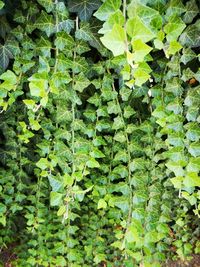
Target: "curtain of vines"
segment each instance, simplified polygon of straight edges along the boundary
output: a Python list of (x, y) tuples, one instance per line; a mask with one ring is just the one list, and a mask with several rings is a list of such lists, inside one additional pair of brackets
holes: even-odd
[(165, 260), (177, 257), (183, 258), (200, 252), (199, 232), (200, 192), (200, 142), (199, 114), (200, 98), (200, 78), (199, 63), (200, 31), (199, 2), (194, 0), (187, 1), (175, 0), (139, 0), (135, 1), (107, 0), (103, 1), (97, 0), (48, 0), (12, 1), (0, 1), (0, 185), (0, 258), (3, 262), (1, 255), (11, 246), (16, 256), (13, 260), (13, 266), (53, 266), (84, 267), (93, 266), (158, 267)]

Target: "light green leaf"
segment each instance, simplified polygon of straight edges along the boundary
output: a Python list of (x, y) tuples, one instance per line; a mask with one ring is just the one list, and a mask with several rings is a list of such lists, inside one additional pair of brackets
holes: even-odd
[(91, 80), (87, 79), (83, 73), (81, 73), (77, 75), (76, 78), (74, 88), (76, 91), (83, 92), (84, 89), (89, 86), (91, 82), (89, 81)]
[(186, 170), (189, 172), (197, 172), (197, 174), (200, 170), (200, 157), (195, 157), (197, 158), (190, 158), (189, 164), (187, 165)]
[(114, 56), (117, 56), (123, 54), (126, 50), (126, 34), (124, 29), (119, 25), (115, 24), (112, 30), (104, 35), (104, 36), (100, 38), (104, 46), (111, 50)]
[(155, 37), (155, 35), (141, 20), (138, 16), (136, 16), (133, 18), (128, 20), (127, 23), (126, 27), (128, 35), (133, 39), (131, 40), (140, 40), (145, 43), (151, 40)]
[(198, 142), (192, 142), (189, 147), (188, 150), (191, 155), (195, 157), (200, 156), (200, 143)]
[(115, 24), (122, 25), (120, 26), (124, 25), (124, 21), (125, 21), (124, 17), (121, 11), (119, 10), (116, 11), (116, 12), (111, 15), (110, 16), (107, 21), (103, 24), (103, 26), (98, 32), (102, 34), (104, 34), (108, 32), (112, 29)]
[(99, 161), (97, 161), (93, 158), (92, 158), (86, 162), (86, 166), (90, 168), (100, 168), (100, 164), (97, 162)]
[(167, 57), (168, 59), (169, 55), (173, 55), (177, 53), (182, 47), (180, 44), (181, 43), (179, 43), (175, 40), (173, 41), (171, 41), (168, 49), (165, 51)]
[(166, 34), (166, 38), (168, 42), (174, 41), (178, 40), (177, 39), (180, 35), (186, 26), (183, 22), (180, 17), (172, 17), (174, 18), (170, 18), (169, 22), (165, 25), (164, 30), (167, 35)]
[(193, 51), (192, 49), (188, 48), (183, 48), (182, 52), (181, 61), (182, 62), (186, 65), (189, 61), (193, 60), (196, 56), (196, 55)]
[(196, 172), (191, 172), (189, 173), (188, 173), (184, 179), (183, 184), (187, 187), (193, 187), (198, 186), (199, 188), (200, 184), (200, 178)]
[(40, 159), (36, 164), (37, 167), (43, 170), (44, 170), (48, 168), (50, 164), (47, 158), (40, 158)]
[(182, 184), (184, 177), (178, 176), (176, 177), (170, 179), (170, 180), (174, 186), (175, 188), (180, 189), (182, 188)]
[(114, 122), (112, 128), (112, 129), (116, 130), (124, 128), (125, 124), (124, 126), (124, 122), (122, 118), (120, 117), (122, 116), (117, 116), (119, 117), (114, 118)]
[(121, 3), (121, 1), (119, 0), (105, 0), (105, 1), (100, 7), (94, 14), (94, 16), (98, 18), (99, 20), (103, 21), (107, 21), (108, 18), (109, 20), (110, 15), (111, 15), (119, 9), (120, 9)]
[(63, 195), (61, 193), (55, 192), (51, 192), (50, 195), (50, 205), (53, 206), (60, 206), (61, 202), (62, 204), (62, 199)]
[(35, 24), (35, 26), (39, 29), (43, 31), (47, 34), (48, 37), (53, 33), (55, 32), (55, 28), (53, 16), (48, 14), (44, 11), (42, 10), (40, 15)]
[(57, 180), (59, 179), (53, 176), (54, 175), (49, 175), (48, 178), (50, 184), (52, 188), (52, 191), (56, 192), (59, 191), (60, 188), (62, 187), (63, 183), (61, 180)]
[(100, 199), (98, 202), (97, 210), (98, 209), (106, 209), (107, 205), (106, 201), (104, 199)]
[(144, 58), (152, 49), (151, 47), (147, 45), (139, 39), (140, 40), (133, 40), (132, 44), (133, 52), (133, 59), (137, 64), (137, 62), (141, 62), (145, 59)]
[(134, 71), (135, 85), (140, 86), (146, 82), (150, 77), (150, 76), (146, 71), (141, 68), (137, 68), (135, 72)]

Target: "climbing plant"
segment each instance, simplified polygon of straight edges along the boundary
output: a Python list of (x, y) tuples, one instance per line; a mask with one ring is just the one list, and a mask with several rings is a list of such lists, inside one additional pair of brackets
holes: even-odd
[(178, 257), (182, 259), (200, 251), (199, 235), (200, 199), (199, 187), (200, 155), (199, 108), (200, 104), (199, 37), (200, 31), (199, 2), (194, 0), (187, 1), (175, 0), (139, 0), (135, 1), (105, 0), (67, 0), (5, 1), (0, 1), (0, 176), (0, 222), (1, 226), (0, 243), (0, 256), (11, 247), (16, 256), (12, 261), (12, 266), (54, 266), (83, 267), (91, 266), (156, 267), (161, 266), (164, 261)]

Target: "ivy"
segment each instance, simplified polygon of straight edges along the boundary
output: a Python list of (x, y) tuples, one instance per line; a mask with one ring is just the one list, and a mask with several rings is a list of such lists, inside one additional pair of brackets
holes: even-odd
[(0, 1), (0, 193), (0, 220), (1, 228), (0, 245), (3, 253), (13, 247), (13, 251), (17, 256), (12, 262), (13, 266), (111, 266), (160, 266), (168, 259), (180, 258), (184, 259), (199, 251), (199, 221), (200, 211), (199, 178), (200, 162), (199, 97), (200, 93), (199, 56), (199, 2), (194, 0), (186, 1), (118, 1), (109, 0), (101, 1), (57, 1), (47, 0), (27, 1), (21, 0), (14, 3), (7, 1)]

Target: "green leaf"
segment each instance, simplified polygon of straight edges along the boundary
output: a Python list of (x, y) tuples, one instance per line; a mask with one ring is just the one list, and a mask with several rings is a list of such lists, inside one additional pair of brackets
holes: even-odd
[(48, 37), (53, 33), (55, 32), (55, 28), (53, 16), (48, 14), (44, 11), (42, 10), (40, 15), (36, 22), (35, 21), (35, 26), (39, 29), (43, 31), (47, 34)]
[(97, 210), (98, 209), (106, 209), (107, 208), (107, 204), (105, 200), (104, 199), (100, 199), (98, 202)]
[(195, 141), (199, 141), (200, 137), (200, 129), (198, 124), (196, 123), (188, 123), (186, 127), (187, 127), (186, 138), (187, 136), (188, 140)]
[(10, 50), (7, 45), (1, 45), (0, 43), (0, 67), (4, 70), (8, 67), (9, 63), (9, 59), (13, 58), (13, 56)]
[(56, 192), (59, 191), (60, 188), (62, 187), (63, 183), (61, 180), (59, 180), (55, 177), (51, 175), (49, 177), (48, 175), (49, 182), (52, 188), (52, 191)]
[(181, 57), (181, 62), (182, 62), (186, 65), (189, 61), (193, 60), (196, 56), (196, 55), (193, 51), (192, 49), (188, 48), (183, 48), (182, 53), (183, 53)]
[(94, 16), (98, 18), (99, 20), (103, 21), (107, 21), (108, 18), (109, 20), (110, 15), (111, 15), (119, 9), (120, 9), (121, 3), (121, 1), (119, 0), (105, 0), (103, 4), (100, 7), (94, 14)]
[(54, 3), (53, 0), (37, 0), (38, 3), (45, 8), (48, 13), (52, 11), (54, 7)]
[(40, 159), (36, 164), (36, 166), (42, 170), (44, 170), (48, 168), (50, 163), (49, 162), (47, 158), (40, 158)]
[(137, 170), (145, 170), (146, 168), (146, 161), (142, 158), (136, 158), (138, 159), (134, 159), (130, 164), (130, 170), (133, 172)]
[(189, 47), (194, 48), (200, 46), (200, 37), (199, 39), (200, 33), (200, 20), (199, 20), (194, 24), (189, 25), (181, 35), (179, 39), (179, 41), (183, 47)]
[(200, 179), (197, 173), (193, 172), (191, 172), (187, 174), (183, 181), (183, 184), (187, 187), (193, 187), (198, 186), (199, 188), (200, 184)]
[(195, 157), (197, 158), (191, 158), (188, 165), (187, 164), (186, 170), (189, 172), (197, 172), (197, 174), (200, 170), (200, 157)]
[[(115, 24), (122, 25), (120, 26), (124, 25), (124, 21), (125, 21), (124, 17), (121, 11), (119, 10), (118, 9), (115, 13), (111, 14), (107, 20), (103, 25), (103, 26), (98, 32), (102, 34), (104, 34), (112, 30), (112, 29)], [(103, 6), (105, 4), (104, 2)]]
[(170, 18), (169, 22), (165, 25), (164, 30), (166, 34), (166, 38), (168, 42), (174, 41), (178, 40), (177, 39), (180, 35), (186, 26), (183, 21), (182, 21), (180, 17), (172, 17), (174, 18)]
[(76, 78), (74, 88), (76, 91), (83, 92), (84, 89), (89, 86), (91, 82), (89, 82), (91, 81), (87, 79), (83, 73), (81, 73), (77, 75)]
[(200, 143), (198, 142), (192, 142), (189, 147), (188, 150), (191, 155), (195, 157), (196, 157), (200, 156)]
[(145, 43), (151, 40), (155, 37), (155, 35), (142, 21), (138, 16), (136, 16), (133, 18), (128, 20), (127, 23), (126, 27), (128, 35), (133, 39), (131, 40), (140, 40)]
[(92, 158), (86, 162), (86, 166), (90, 168), (100, 168), (100, 164), (97, 162), (99, 161), (97, 161), (93, 158)]
[(119, 116), (115, 118), (114, 117), (114, 122), (112, 128), (112, 129), (116, 130), (124, 128), (125, 124), (124, 126), (124, 122), (123, 119)]
[(83, 0), (85, 1), (79, 0), (69, 0), (68, 3), (69, 11), (75, 13), (77, 13), (79, 17), (82, 21), (88, 21), (92, 15), (93, 11), (97, 10), (99, 7), (101, 3), (99, 0)]
[(145, 70), (141, 68), (137, 68), (135, 72), (134, 71), (135, 85), (140, 86), (146, 82), (150, 77), (150, 76)]
[(126, 50), (126, 35), (125, 31), (120, 25), (116, 24), (115, 24), (112, 30), (104, 35), (104, 36), (100, 38), (104, 46), (111, 50), (114, 56), (117, 56), (123, 54)]
[(176, 177), (170, 179), (170, 180), (174, 186), (175, 188), (180, 189), (182, 188), (182, 184), (184, 177), (178, 176)]
[(106, 156), (99, 150), (99, 149), (94, 147), (90, 153), (91, 157), (96, 158), (102, 158)]
[(183, 17), (183, 21), (187, 24), (191, 23), (196, 16), (197, 14), (198, 16), (199, 10), (195, 0), (189, 0), (191, 1), (187, 1), (186, 6), (186, 12)]
[(140, 40), (133, 40), (132, 44), (133, 52), (133, 59), (137, 64), (137, 62), (141, 62), (143, 61), (145, 56), (152, 50), (152, 48), (144, 43), (139, 39)]
[(74, 41), (72, 37), (68, 34), (64, 32), (60, 32), (59, 34), (58, 32), (55, 40), (55, 43), (56, 47), (62, 51), (65, 48), (70, 50), (73, 49), (74, 45)]
[(30, 92), (32, 96), (41, 97), (45, 97), (47, 94), (48, 84), (47, 80), (43, 79), (35, 79), (34, 77), (30, 77), (32, 78), (29, 78), (30, 83), (29, 84)]
[(62, 204), (62, 199), (63, 195), (60, 193), (55, 192), (51, 192), (50, 195), (50, 205), (53, 206), (60, 206), (61, 202)]
[(182, 47), (180, 44), (181, 43), (179, 43), (175, 40), (173, 41), (171, 41), (168, 49), (165, 51), (167, 57), (168, 59), (169, 55), (173, 55), (177, 53)]

